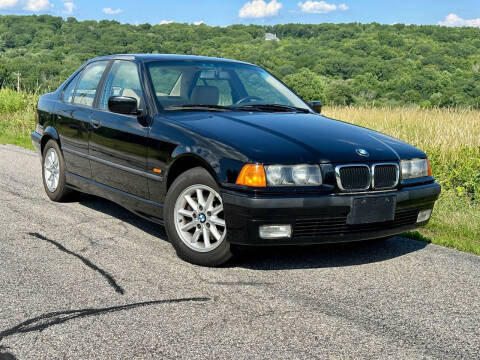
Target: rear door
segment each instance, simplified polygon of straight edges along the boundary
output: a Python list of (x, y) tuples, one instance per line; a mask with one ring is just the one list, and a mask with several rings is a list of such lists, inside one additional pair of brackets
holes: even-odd
[(147, 163), (147, 149), (148, 137), (150, 128), (144, 117), (140, 118), (136, 116), (112, 113), (108, 109), (108, 99), (112, 96), (128, 96), (137, 99), (138, 109), (145, 109), (144, 93), (141, 83), (137, 64), (131, 61), (121, 60), (115, 60), (112, 65), (109, 72), (105, 78), (103, 89), (98, 101), (98, 106), (93, 110), (89, 152), (93, 179), (100, 183), (143, 198), (148, 198)]
[(57, 119), (56, 120), (56, 127), (59, 135), (63, 153), (66, 164), (67, 171), (87, 178), (91, 178), (91, 171), (88, 156), (89, 139), (91, 115), (97, 87), (108, 64), (108, 61), (98, 61), (88, 65), (78, 74), (73, 78), (63, 91), (62, 98), (56, 108)]

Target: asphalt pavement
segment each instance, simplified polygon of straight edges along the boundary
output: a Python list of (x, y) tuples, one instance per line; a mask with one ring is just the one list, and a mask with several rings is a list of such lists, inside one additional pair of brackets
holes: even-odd
[(139, 218), (116, 204), (88, 195), (82, 195), (67, 204), (50, 202), (42, 189), (40, 158), (34, 152), (9, 145), (0, 145), (0, 359), (288, 359), (480, 359), (480, 257), (417, 241), (396, 237), (381, 243), (363, 243), (306, 247), (256, 248), (247, 250), (238, 258), (223, 268), (203, 268), (180, 261), (168, 242), (163, 228)]

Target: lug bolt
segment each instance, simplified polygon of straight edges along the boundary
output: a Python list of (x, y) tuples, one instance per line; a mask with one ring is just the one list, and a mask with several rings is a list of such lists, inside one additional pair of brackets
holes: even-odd
[(202, 211), (203, 209), (203, 207), (201, 206), (199, 206), (199, 210)]
[(199, 224), (197, 224), (197, 228), (200, 229), (201, 227), (201, 225)]
[(210, 227), (210, 223), (207, 223), (206, 225), (209, 229)]
[(207, 216), (211, 216), (211, 212), (209, 210), (207, 213)]

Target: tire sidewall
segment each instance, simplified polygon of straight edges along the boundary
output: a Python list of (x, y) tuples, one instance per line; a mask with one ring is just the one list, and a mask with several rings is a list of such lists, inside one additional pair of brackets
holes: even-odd
[[(53, 140), (49, 140), (46, 144), (43, 150), (42, 157), (42, 179), (45, 191), (48, 197), (53, 201), (60, 201), (64, 198), (68, 191), (66, 186), (65, 165), (63, 155), (57, 142)], [(45, 179), (45, 158), (47, 153), (50, 148), (53, 148), (57, 154), (59, 161), (59, 180), (58, 185), (55, 191), (51, 192), (48, 188)]]
[(168, 238), (175, 249), (179, 257), (188, 262), (204, 266), (217, 266), (224, 263), (230, 259), (232, 255), (228, 241), (228, 226), (227, 229), (227, 236), (218, 247), (208, 252), (198, 252), (188, 247), (182, 240), (177, 232), (175, 225), (174, 212), (176, 202), (178, 197), (184, 189), (190, 186), (199, 184), (208, 186), (215, 190), (218, 194), (221, 194), (219, 186), (209, 172), (203, 168), (199, 167), (188, 170), (175, 179), (168, 192), (166, 198), (164, 212), (165, 226)]

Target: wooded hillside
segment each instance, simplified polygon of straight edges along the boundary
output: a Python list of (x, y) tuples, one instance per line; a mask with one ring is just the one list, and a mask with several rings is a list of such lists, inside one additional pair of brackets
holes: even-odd
[[(265, 67), (281, 78), (307, 100), (320, 98), (327, 104), (391, 105), (418, 104), (425, 106), (468, 106), (480, 108), (480, 28), (451, 28), (436, 26), (361, 24), (325, 24), (311, 25), (293, 24), (269, 26), (237, 25), (222, 28), (203, 25), (175, 24), (158, 25), (142, 24), (137, 26), (110, 21), (78, 21), (73, 18), (64, 19), (47, 15), (35, 16), (0, 16), (0, 87), (16, 87), (17, 73), (21, 72), (21, 85), (24, 90), (43, 92), (55, 88), (83, 62), (95, 56), (116, 53), (163, 53), (192, 54), (232, 58), (251, 62)], [(265, 41), (266, 32), (277, 34), (280, 41)]]

